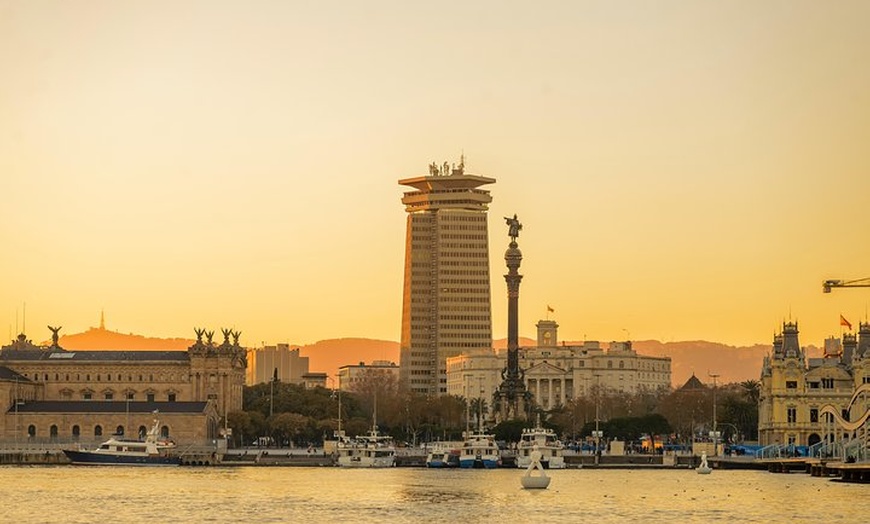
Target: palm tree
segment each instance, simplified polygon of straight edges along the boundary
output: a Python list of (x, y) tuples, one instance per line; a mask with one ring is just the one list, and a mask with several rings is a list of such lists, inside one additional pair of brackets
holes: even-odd
[(757, 405), (760, 397), (760, 389), (761, 385), (758, 380), (747, 380), (740, 383), (740, 385), (747, 400), (756, 405)]

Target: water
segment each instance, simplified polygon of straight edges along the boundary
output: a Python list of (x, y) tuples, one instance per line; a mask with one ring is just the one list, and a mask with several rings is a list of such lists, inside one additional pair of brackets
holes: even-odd
[(5, 504), (0, 521), (38, 523), (149, 522), (197, 523), (204, 522), (335, 522), (349, 523), (382, 522), (508, 523), (525, 521), (552, 522), (700, 522), (801, 522), (852, 523), (864, 521), (870, 509), (870, 486), (839, 483), (802, 474), (781, 475), (758, 471), (715, 471), (710, 475), (698, 475), (690, 470), (565, 470), (548, 472), (552, 479), (549, 490), (527, 491), (520, 487), (521, 470), (434, 470), (407, 468), (373, 470), (285, 467), (187, 468), (13, 467), (0, 467), (0, 484)]

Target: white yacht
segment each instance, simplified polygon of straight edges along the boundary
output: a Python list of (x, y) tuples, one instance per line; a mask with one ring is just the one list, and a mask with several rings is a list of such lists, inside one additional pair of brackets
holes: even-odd
[(134, 466), (179, 466), (181, 457), (174, 453), (176, 446), (175, 442), (169, 439), (159, 438), (159, 421), (155, 419), (153, 426), (143, 440), (124, 439), (123, 437), (112, 437), (93, 450), (67, 449), (62, 450), (73, 465)]
[(527, 428), (523, 430), (520, 441), (517, 446), (516, 464), (518, 468), (527, 468), (531, 463), (531, 455), (535, 448), (541, 453), (541, 465), (546, 469), (565, 469), (565, 463), (563, 455), (564, 446), (553, 430), (541, 427), (540, 418), (534, 428)]
[(464, 442), (460, 452), (459, 461), (460, 467), (464, 469), (473, 468), (482, 468), (489, 469), (499, 467), (501, 463), (500, 451), (495, 439), (494, 435), (484, 433), (482, 428), (475, 432), (466, 432)]
[(355, 437), (356, 438), (341, 437), (336, 444), (337, 460), (338, 466), (345, 467), (361, 467), (380, 468), (395, 466), (396, 450), (391, 436), (379, 434), (377, 426), (373, 425), (372, 429), (368, 434)]

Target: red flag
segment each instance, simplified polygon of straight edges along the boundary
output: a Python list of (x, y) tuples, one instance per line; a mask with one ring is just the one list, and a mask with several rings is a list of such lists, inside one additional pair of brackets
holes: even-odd
[(547, 306), (547, 311), (550, 312), (554, 312), (554, 309), (548, 305)]
[(852, 330), (852, 326), (850, 322), (844, 318), (842, 314), (840, 316), (840, 325), (843, 326), (847, 327), (850, 331)]

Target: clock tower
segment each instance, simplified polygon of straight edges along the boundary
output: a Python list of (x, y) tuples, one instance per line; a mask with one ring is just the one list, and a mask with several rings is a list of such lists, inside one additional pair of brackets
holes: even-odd
[(558, 346), (557, 337), (558, 324), (552, 320), (541, 320), (536, 324), (537, 330), (537, 343), (538, 347), (554, 347)]

